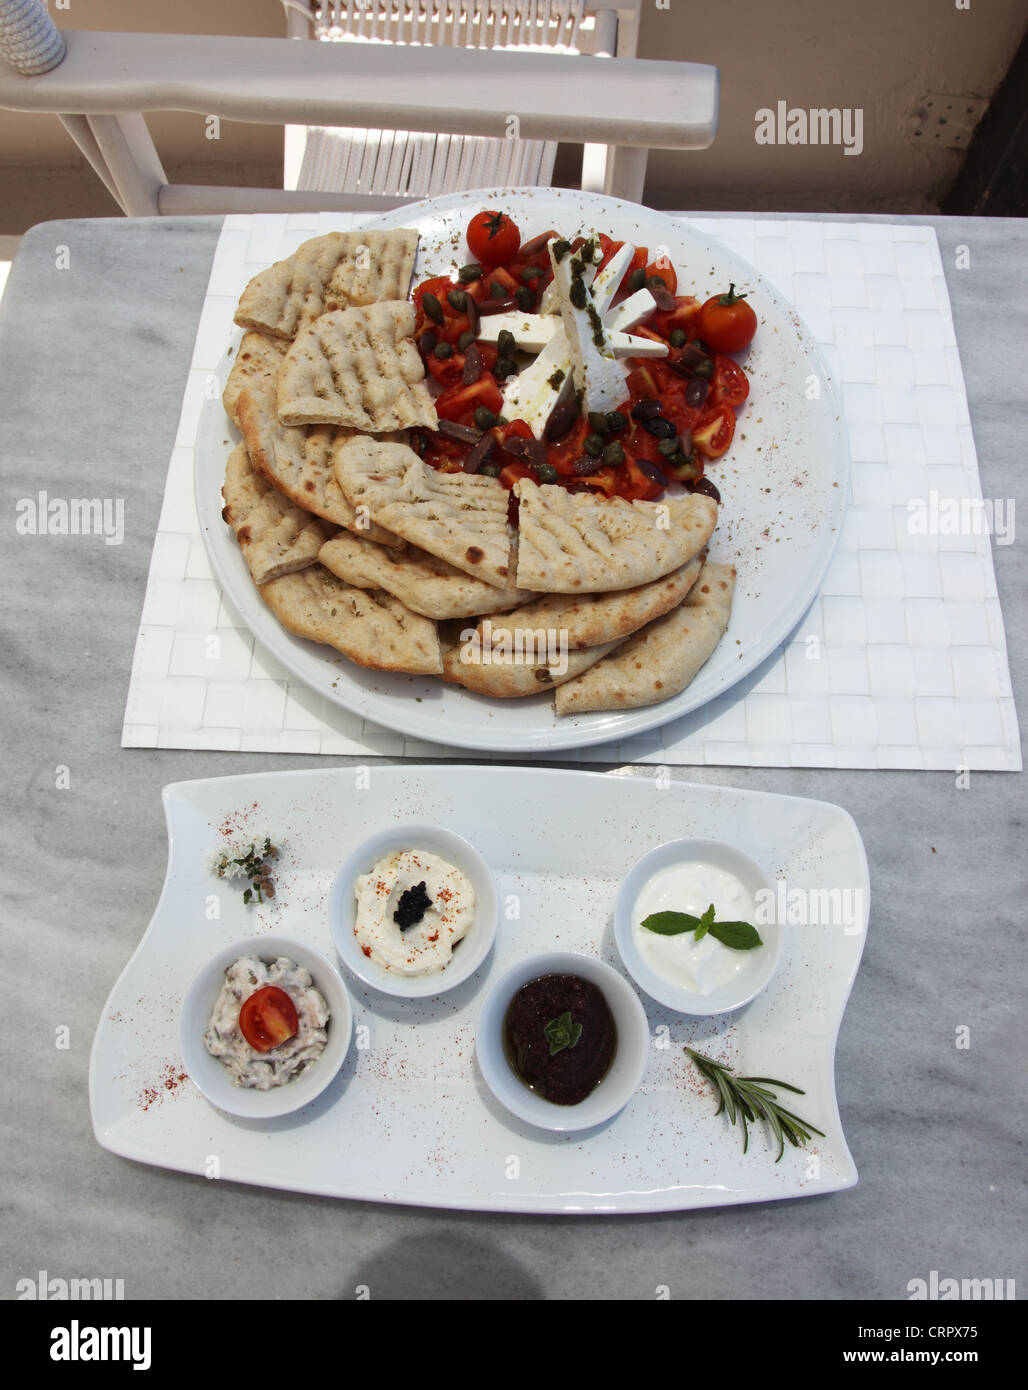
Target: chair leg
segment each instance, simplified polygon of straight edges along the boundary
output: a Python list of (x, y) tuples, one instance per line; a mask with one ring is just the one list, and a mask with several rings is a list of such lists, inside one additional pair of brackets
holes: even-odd
[(612, 147), (608, 154), (604, 183), (604, 192), (610, 196), (640, 204), (643, 197), (648, 150), (644, 148), (622, 147)]
[(143, 116), (139, 112), (121, 115), (95, 115), (87, 118), (93, 136), (118, 191), (118, 199), (128, 216), (159, 216), (160, 212), (158, 200), (160, 191), (168, 182)]
[(57, 117), (60, 121), (104, 184), (114, 200), (126, 211), (117, 188), (97, 143), (87, 118), (81, 115), (67, 114)]

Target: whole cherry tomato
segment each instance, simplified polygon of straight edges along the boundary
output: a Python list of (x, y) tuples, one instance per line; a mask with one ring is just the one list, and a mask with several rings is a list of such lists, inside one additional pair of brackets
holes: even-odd
[(240, 1010), (239, 1021), (240, 1029), (247, 1043), (259, 1052), (268, 1052), (298, 1033), (299, 1023), (296, 1007), (288, 994), (278, 986), (265, 986), (258, 990), (244, 1001)]
[(515, 223), (504, 212), (484, 211), (472, 218), (467, 230), (467, 243), (472, 256), (484, 267), (495, 267), (513, 259), (520, 248), (521, 240), (519, 231)]
[(733, 282), (727, 294), (715, 295), (706, 301), (700, 311), (698, 325), (700, 338), (715, 352), (732, 353), (740, 351), (751, 343), (758, 327), (756, 314), (743, 295), (735, 294)]

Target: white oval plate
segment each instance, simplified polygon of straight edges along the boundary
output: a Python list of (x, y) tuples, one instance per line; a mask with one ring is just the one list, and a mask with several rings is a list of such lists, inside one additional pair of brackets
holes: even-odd
[[(282, 627), (258, 594), (232, 533), (221, 517), (225, 460), (237, 433), (218, 401), (206, 401), (197, 433), (195, 482), (198, 517), (212, 566), (227, 597), (264, 647), (295, 677), (336, 706), (411, 737), (468, 749), (527, 753), (615, 742), (699, 709), (750, 673), (788, 637), (815, 598), (836, 548), (848, 494), (849, 460), (840, 395), (816, 345), (793, 308), (746, 261), (721, 244), (660, 213), (601, 195), (557, 189), (490, 189), (451, 195), (412, 204), (367, 222), (368, 227), (416, 227), (421, 234), (414, 281), (450, 271), (469, 259), (464, 242), (465, 225), (476, 210), (497, 205), (512, 214), (525, 239), (551, 227), (568, 237), (594, 229), (650, 248), (665, 247), (679, 275), (679, 291), (704, 299), (733, 283), (747, 292), (760, 320), (754, 345), (740, 356), (751, 379), (751, 397), (740, 413), (730, 453), (708, 469), (722, 496), (721, 518), (709, 550), (712, 559), (735, 563), (738, 579), (730, 626), (714, 654), (683, 693), (659, 704), (621, 713), (593, 713), (557, 719), (550, 694), (515, 700), (491, 700), (435, 679), (359, 668), (329, 648), (293, 636)], [(813, 376), (820, 382), (818, 398), (809, 400), (807, 386)]]

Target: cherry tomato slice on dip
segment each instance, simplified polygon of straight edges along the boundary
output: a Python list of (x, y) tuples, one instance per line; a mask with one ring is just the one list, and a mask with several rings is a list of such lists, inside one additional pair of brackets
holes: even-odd
[(496, 267), (514, 258), (520, 248), (521, 240), (517, 226), (504, 212), (484, 211), (472, 218), (467, 231), (467, 243), (472, 256), (485, 267)]
[(291, 997), (278, 986), (264, 986), (247, 998), (241, 1006), (239, 1018), (240, 1029), (247, 1043), (259, 1052), (267, 1052), (291, 1038), (298, 1032), (299, 1023), (297, 1011)]

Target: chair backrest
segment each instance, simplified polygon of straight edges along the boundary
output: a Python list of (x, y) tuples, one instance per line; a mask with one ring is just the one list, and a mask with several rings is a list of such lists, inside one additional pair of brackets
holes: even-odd
[[(287, 182), (306, 190), (345, 190), (359, 194), (423, 196), (497, 184), (548, 185), (552, 180), (557, 143), (520, 140), (516, 112), (509, 113), (506, 138), (419, 134), (403, 131), (312, 126), (304, 134), (287, 136)], [(326, 0), (315, 9), (298, 0), (282, 0), (288, 9), (308, 16), (310, 37), (324, 41), (465, 48), (492, 48), (575, 53), (581, 51), (586, 0)]]

